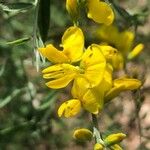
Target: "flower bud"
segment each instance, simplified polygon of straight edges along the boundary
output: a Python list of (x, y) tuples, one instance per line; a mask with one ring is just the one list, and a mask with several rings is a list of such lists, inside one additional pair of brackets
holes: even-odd
[(94, 150), (104, 150), (104, 148), (102, 144), (98, 143), (97, 142), (94, 146)]
[(73, 137), (77, 140), (82, 141), (91, 140), (93, 136), (92, 132), (89, 130), (85, 128), (80, 128), (82, 129), (78, 129), (74, 131)]
[(125, 140), (126, 135), (122, 133), (118, 133), (116, 134), (112, 134), (106, 137), (104, 141), (107, 146), (113, 145), (118, 143), (121, 142), (124, 138)]
[(134, 58), (138, 55), (140, 54), (144, 47), (144, 45), (143, 44), (139, 44), (129, 53), (128, 58), (129, 60), (130, 58), (130, 60)]
[(112, 150), (124, 150), (117, 144), (114, 145), (110, 147), (111, 149)]

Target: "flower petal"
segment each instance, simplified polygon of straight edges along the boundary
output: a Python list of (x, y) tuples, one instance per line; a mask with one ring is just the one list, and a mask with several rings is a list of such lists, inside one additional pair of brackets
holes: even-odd
[(71, 26), (73, 27), (68, 28), (65, 32), (62, 38), (62, 45), (64, 49), (63, 52), (70, 60), (72, 62), (76, 62), (80, 60), (83, 53), (84, 45), (84, 37), (83, 33), (81, 29), (75, 26)]
[(109, 90), (105, 96), (105, 103), (109, 102), (111, 100), (116, 97), (124, 90), (125, 86), (126, 85), (121, 85), (117, 87), (112, 87), (114, 88), (110, 89), (110, 92)]
[(75, 79), (72, 89), (72, 94), (74, 98), (80, 99), (80, 100), (82, 104), (83, 108), (92, 113), (96, 114), (100, 111), (99, 110), (101, 104), (99, 102), (100, 100), (99, 91), (96, 90), (98, 89), (91, 89), (89, 82), (84, 78), (83, 77), (79, 77)]
[[(95, 89), (88, 89), (84, 96), (83, 97), (81, 101), (82, 103), (83, 108), (90, 112), (94, 114), (98, 114), (100, 108), (101, 110), (103, 106), (103, 105), (103, 95), (99, 95)], [(100, 101), (101, 103), (98, 102)], [(100, 96), (101, 96), (102, 96), (101, 98)]]
[[(108, 65), (107, 63), (106, 69), (104, 73), (104, 76), (102, 80), (99, 85), (91, 89), (92, 94), (96, 97), (94, 97), (95, 99), (95, 100), (99, 105), (99, 109), (100, 111), (103, 107), (104, 101), (104, 97), (106, 93), (107, 92), (111, 89), (112, 85), (112, 69), (111, 65)], [(88, 98), (91, 99), (93, 98)]]
[(51, 44), (48, 45), (44, 48), (39, 48), (40, 53), (50, 61), (53, 63), (62, 63), (69, 62), (69, 60), (62, 51), (60, 51), (57, 49)]
[(85, 74), (84, 75), (85, 77), (91, 85), (91, 87), (94, 87), (98, 85), (102, 80), (104, 73), (105, 64), (96, 64), (98, 65), (94, 65), (87, 68), (87, 70), (85, 70)]
[(84, 75), (87, 80), (88, 80), (92, 87), (93, 87), (99, 84), (101, 81), (102, 80), (105, 69), (106, 64), (106, 60), (99, 47), (99, 45), (93, 44), (92, 45), (88, 47), (88, 48), (83, 55), (80, 65), (82, 69), (83, 68), (85, 70)]
[(80, 77), (76, 77), (73, 83), (73, 86), (71, 92), (73, 97), (75, 98), (82, 99), (83, 96), (90, 87), (90, 85), (88, 81), (82, 76), (78, 76)]
[(59, 107), (58, 112), (58, 116), (61, 117), (63, 116), (67, 118), (72, 117), (76, 115), (80, 112), (81, 106), (81, 104), (79, 100), (75, 99), (70, 99), (72, 100), (69, 100), (65, 102)]
[(105, 103), (106, 103), (111, 100), (117, 96), (122, 92), (128, 90), (133, 90), (138, 89), (141, 85), (141, 81), (136, 79), (123, 77), (122, 78), (116, 79), (112, 82), (114, 82), (114, 87), (106, 94), (105, 99)]
[(95, 22), (99, 23), (103, 23), (107, 25), (113, 24), (112, 23), (114, 19), (114, 14), (111, 8), (108, 4), (104, 2), (100, 2), (99, 0), (89, 0), (87, 1), (88, 13), (88, 18), (90, 18), (94, 20)]
[(66, 75), (60, 78), (47, 82), (46, 84), (49, 88), (56, 89), (63, 88), (67, 86), (73, 79), (75, 76), (75, 74), (69, 74), (71, 75)]
[(116, 79), (114, 81), (114, 85), (115, 87), (119, 87), (121, 85), (125, 85), (125, 89), (123, 90), (133, 90), (138, 89), (141, 85), (141, 81), (137, 79), (123, 77), (122, 78)]
[(108, 61), (112, 59), (118, 52), (117, 49), (111, 46), (107, 45), (99, 45), (100, 48), (105, 57)]
[(46, 83), (46, 85), (50, 88), (59, 89), (57, 88), (62, 88), (68, 85), (70, 81), (71, 82), (72, 81), (78, 72), (78, 70), (76, 69), (77, 68), (69, 64), (57, 64), (59, 65), (54, 65), (47, 68), (42, 71), (43, 73), (43, 78), (52, 80)]

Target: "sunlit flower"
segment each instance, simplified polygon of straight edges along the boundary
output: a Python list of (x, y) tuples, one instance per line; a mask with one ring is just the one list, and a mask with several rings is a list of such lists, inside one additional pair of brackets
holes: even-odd
[(48, 87), (56, 89), (58, 88), (62, 88), (68, 85), (69, 82), (73, 80), (79, 69), (72, 65), (70, 64), (73, 63), (78, 62), (81, 58), (83, 53), (84, 47), (84, 37), (81, 29), (75, 26), (72, 27), (68, 28), (65, 32), (62, 38), (62, 42), (61, 47), (63, 47), (63, 50), (59, 50), (56, 48), (51, 44), (48, 45), (44, 48), (39, 48), (40, 53), (45, 57), (52, 63), (54, 64), (43, 70), (43, 78), (51, 80), (46, 83), (46, 84)]
[[(62, 45), (64, 49), (63, 51), (60, 51), (53, 47), (54, 46), (51, 46), (50, 50), (48, 45), (46, 48), (40, 48), (41, 53), (52, 62), (57, 64), (51, 66), (43, 70), (43, 77), (46, 79), (51, 79), (46, 84), (49, 88), (53, 88), (55, 89), (62, 88), (66, 86), (74, 79), (81, 77), (85, 78), (90, 84), (91, 88), (97, 85), (101, 82), (105, 69), (106, 64), (106, 60), (98, 45), (94, 44), (88, 47), (86, 51), (83, 54), (83, 46), (84, 42), (83, 39), (84, 39), (81, 33), (79, 28), (75, 27), (71, 27), (69, 31), (69, 28), (65, 33), (62, 39)], [(75, 66), (71, 64), (71, 63), (75, 62), (80, 60), (80, 62), (79, 66)], [(72, 42), (74, 38), (75, 42)]]
[[(66, 116), (66, 111), (68, 114), (67, 116), (72, 117), (78, 114), (79, 113), (81, 108), (82, 108), (94, 114), (98, 114), (102, 109), (104, 104), (104, 97), (107, 91), (111, 89), (112, 85), (112, 69), (110, 65), (107, 65), (102, 79), (100, 83), (96, 86), (95, 87), (91, 87), (91, 85), (86, 78), (83, 77), (85, 76), (81, 76), (75, 79), (73, 85), (72, 89), (72, 93), (73, 99), (67, 101), (67, 103), (70, 102), (70, 104), (72, 100), (76, 100), (77, 103), (81, 103), (80, 104), (81, 107), (75, 107), (78, 105), (72, 106), (75, 104), (72, 104), (71, 108), (73, 107), (74, 112), (76, 112), (77, 113), (72, 113), (72, 110), (70, 110), (70, 105), (68, 110), (68, 106), (66, 105), (64, 105), (66, 102), (65, 102), (59, 107), (58, 111), (58, 115), (61, 116), (67, 117)], [(62, 113), (61, 114), (59, 113), (63, 111), (61, 110), (65, 111), (65, 113)], [(65, 106), (65, 108), (63, 107)], [(75, 109), (77, 110), (74, 110)]]

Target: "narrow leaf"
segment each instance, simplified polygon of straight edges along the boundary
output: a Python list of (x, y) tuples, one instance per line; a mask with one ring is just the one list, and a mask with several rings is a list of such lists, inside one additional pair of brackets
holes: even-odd
[(24, 38), (18, 39), (14, 41), (8, 42), (5, 44), (12, 45), (19, 45), (24, 43), (30, 40), (32, 38), (29, 37)]
[(21, 2), (19, 3), (0, 3), (0, 7), (3, 11), (10, 12), (16, 12), (25, 11), (32, 8), (34, 5), (31, 3), (25, 3)]
[(0, 108), (2, 108), (10, 102), (11, 102), (13, 98), (14, 98), (21, 93), (23, 89), (18, 89), (14, 90), (9, 96), (7, 96), (4, 100), (0, 99)]
[(37, 110), (42, 111), (40, 110), (44, 110), (53, 106), (53, 103), (57, 100), (58, 96), (58, 92), (54, 91), (51, 91), (47, 97), (43, 102), (38, 108)]
[(40, 0), (39, 6), (38, 19), (38, 26), (41, 37), (44, 43), (47, 39), (47, 38), (50, 22), (50, 0)]

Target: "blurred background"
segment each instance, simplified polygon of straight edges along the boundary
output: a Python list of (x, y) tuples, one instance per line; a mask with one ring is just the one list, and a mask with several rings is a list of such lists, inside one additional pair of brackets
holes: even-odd
[[(43, 46), (43, 42), (58, 45), (61, 41), (61, 37), (66, 28), (73, 24), (65, 8), (65, 0), (57, 0), (53, 1), (47, 0), (41, 0), (38, 7), (34, 5), (36, 1), (30, 0), (4, 0), (0, 2), (0, 150), (84, 150), (92, 150), (93, 142), (82, 143), (73, 140), (72, 136), (73, 130), (79, 127), (87, 127), (92, 129), (92, 124), (90, 115), (86, 112), (82, 112), (77, 117), (69, 119), (59, 118), (57, 114), (58, 105), (70, 97), (69, 87), (60, 91), (48, 89), (45, 85), (41, 73), (42, 66), (47, 66), (48, 62), (43, 63), (37, 52), (37, 47)], [(138, 101), (133, 97), (131, 92), (126, 92), (122, 94), (107, 105), (99, 117), (99, 123), (101, 131), (105, 134), (116, 132), (123, 132), (127, 134), (127, 138), (122, 144), (125, 150), (150, 150), (150, 67), (150, 14), (150, 0), (115, 0), (116, 4), (124, 11), (124, 9), (131, 14), (137, 14), (134, 16), (136, 21), (132, 23), (122, 16), (118, 16), (116, 23), (120, 24), (125, 28), (132, 30), (137, 26), (137, 41), (144, 43), (145, 47), (143, 52), (132, 63), (128, 63), (127, 66), (128, 72), (131, 73), (136, 70), (138, 73), (138, 78), (145, 82), (140, 92), (142, 98)], [(86, 18), (84, 13), (81, 24), (83, 29), (86, 34), (86, 45), (89, 45), (93, 39), (89, 33), (96, 28), (96, 24)]]

